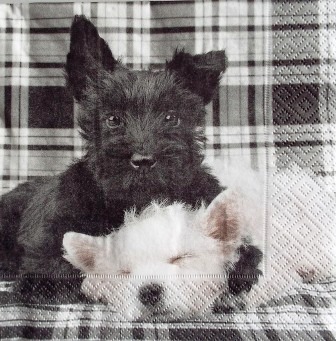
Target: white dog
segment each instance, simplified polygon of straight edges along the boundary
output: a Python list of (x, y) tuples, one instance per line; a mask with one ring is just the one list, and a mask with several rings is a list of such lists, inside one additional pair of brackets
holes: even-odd
[[(215, 302), (220, 294), (221, 305), (230, 309), (256, 307), (284, 293), (289, 289), (302, 283), (302, 278), (306, 280), (335, 273), (335, 262), (330, 259), (321, 260), (321, 255), (314, 254), (314, 247), (309, 237), (302, 238), (303, 247), (298, 249), (296, 239), (300, 238), (300, 231), (305, 231), (321, 238), (321, 231), (314, 231), (320, 227), (309, 223), (310, 207), (302, 203), (297, 203), (293, 197), (283, 197), (281, 192), (272, 189), (277, 182), (282, 186), (286, 185), (284, 179), (304, 181), (317, 200), (323, 200), (323, 204), (332, 205), (329, 196), (322, 196), (320, 186), (314, 179), (305, 173), (303, 178), (290, 172), (273, 175), (273, 184), (271, 190), (266, 192), (262, 177), (256, 173), (236, 168), (225, 171), (220, 180), (229, 187), (215, 198), (208, 207), (201, 206), (198, 210), (192, 210), (180, 203), (168, 205), (161, 203), (153, 203), (139, 215), (134, 212), (126, 212), (124, 225), (117, 231), (107, 236), (95, 237), (72, 232), (66, 233), (63, 240), (66, 259), (86, 275), (81, 288), (88, 297), (107, 302), (122, 316), (129, 320), (152, 318), (165, 319), (179, 319), (206, 313), (212, 309)], [(250, 244), (254, 245), (264, 253), (264, 261), (257, 266), (263, 275), (249, 292), (243, 292), (236, 296), (229, 292), (227, 275), (239, 258), (239, 248)], [(279, 199), (287, 200), (286, 205), (291, 205), (298, 210), (293, 217), (293, 222), (283, 222), (282, 211), (272, 204)], [(324, 224), (330, 224), (326, 217)], [(265, 201), (265, 195), (270, 202)]]

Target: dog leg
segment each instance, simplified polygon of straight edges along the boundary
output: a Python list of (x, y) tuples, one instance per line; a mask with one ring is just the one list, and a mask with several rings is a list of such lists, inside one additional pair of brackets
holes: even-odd
[(228, 279), (229, 291), (234, 295), (238, 295), (244, 291), (249, 292), (254, 284), (258, 283), (258, 279), (262, 274), (258, 267), (262, 259), (262, 252), (256, 247), (252, 245), (242, 245), (238, 250), (239, 258), (238, 262), (234, 264), (234, 267), (229, 274), (229, 281)]
[(228, 290), (220, 295), (213, 308), (213, 313), (230, 313), (237, 310), (241, 310), (245, 308), (247, 298), (252, 289), (259, 281), (262, 274), (258, 267), (262, 260), (262, 253), (256, 246), (246, 244), (240, 246), (238, 250), (239, 256), (239, 260), (234, 264), (233, 268), (228, 275)]
[(17, 243), (16, 238), (23, 212), (31, 201), (39, 186), (45, 179), (40, 179), (34, 181), (23, 183), (11, 191), (3, 195), (0, 200), (0, 272), (2, 273), (15, 274), (18, 270), (22, 253), (22, 248)]

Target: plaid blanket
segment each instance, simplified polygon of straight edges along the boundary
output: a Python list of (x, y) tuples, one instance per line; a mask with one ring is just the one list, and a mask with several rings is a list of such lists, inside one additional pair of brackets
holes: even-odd
[(335, 339), (335, 308), (330, 307), (331, 302), (335, 301), (336, 281), (317, 285), (306, 285), (299, 291), (293, 293), (274, 305), (255, 311), (221, 315), (201, 316), (199, 320), (170, 323), (152, 323), (120, 322), (108, 307), (98, 304), (85, 305), (81, 304), (35, 305), (28, 306), (19, 303), (3, 304), (0, 308), (0, 336), (2, 340), (21, 338), (44, 340), (49, 339), (75, 340), (79, 339), (100, 340), (223, 340), (322, 340), (330, 341)]
[[(229, 67), (222, 79), (218, 94), (207, 108), (206, 145), (206, 159), (209, 164), (220, 157), (230, 161), (245, 158), (253, 168), (263, 170), (271, 168), (284, 169), (294, 164), (313, 170), (316, 176), (324, 176), (329, 189), (335, 192), (335, 110), (335, 42), (336, 2), (329, 0), (231, 0), (197, 0), (193, 1), (130, 1), (91, 3), (42, 3), (0, 4), (0, 191), (4, 193), (28, 179), (58, 173), (83, 153), (83, 146), (77, 130), (76, 107), (64, 88), (63, 66), (69, 46), (69, 28), (74, 14), (84, 14), (92, 20), (113, 51), (130, 68), (160, 69), (178, 46), (193, 54), (212, 50), (225, 49), (229, 60)], [(0, 284), (0, 339), (81, 339), (236, 340), (336, 340), (336, 281), (332, 278), (328, 281), (314, 285), (306, 284), (277, 303), (255, 311), (205, 317), (199, 321), (189, 321), (182, 323), (128, 323), (119, 321), (106, 306), (98, 304), (24, 304), (11, 298), (12, 282), (4, 279)], [(283, 205), (284, 213), (291, 209)]]

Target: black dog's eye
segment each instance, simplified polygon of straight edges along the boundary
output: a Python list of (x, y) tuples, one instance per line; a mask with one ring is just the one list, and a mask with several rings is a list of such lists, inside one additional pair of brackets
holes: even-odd
[(164, 119), (165, 124), (170, 126), (171, 127), (177, 127), (179, 126), (181, 121), (178, 115), (173, 111), (172, 111), (167, 114), (166, 115)]
[(120, 126), (122, 123), (122, 121), (120, 117), (116, 115), (111, 115), (106, 121), (107, 126), (110, 128), (114, 128)]

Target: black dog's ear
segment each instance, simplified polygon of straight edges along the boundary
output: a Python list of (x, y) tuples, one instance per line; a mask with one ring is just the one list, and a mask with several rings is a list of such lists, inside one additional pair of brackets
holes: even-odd
[(182, 82), (184, 86), (201, 97), (206, 105), (210, 102), (219, 83), (220, 77), (227, 67), (227, 59), (225, 51), (214, 51), (203, 54), (196, 55), (192, 55), (183, 51), (178, 51), (176, 50), (172, 60), (166, 63), (166, 69), (175, 73)]
[(119, 63), (113, 56), (113, 55), (105, 40), (100, 37), (96, 28), (85, 16), (75, 16), (70, 31), (70, 51), (68, 54), (65, 68), (67, 75), (67, 84), (76, 100), (80, 100), (86, 87), (87, 78), (91, 78), (97, 77), (98, 72), (101, 68), (107, 71), (113, 71)]

